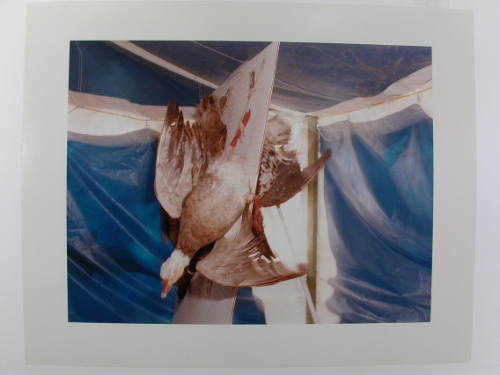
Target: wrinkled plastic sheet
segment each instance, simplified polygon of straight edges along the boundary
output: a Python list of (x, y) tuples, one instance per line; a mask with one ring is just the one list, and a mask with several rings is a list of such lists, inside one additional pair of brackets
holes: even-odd
[[(157, 140), (157, 134), (150, 130), (142, 130), (118, 136), (92, 136), (69, 133), (67, 159), (67, 237), (68, 321), (73, 322), (143, 323), (170, 323), (177, 303), (177, 293), (175, 285), (165, 300), (160, 299), (161, 284), (159, 270), (162, 263), (173, 250), (171, 243), (162, 241), (162, 214), (153, 189)], [(256, 304), (250, 288), (243, 288), (238, 291), (233, 322), (239, 324), (258, 324), (265, 323), (264, 315)]]
[(431, 293), (433, 200), (433, 152), (432, 119), (426, 116), (419, 106), (415, 105), (375, 121), (357, 122), (342, 121), (320, 128), (320, 143), (322, 152), (331, 147), (333, 153), (325, 168), (324, 191), (330, 247), (337, 265), (337, 276), (322, 275), (333, 287), (333, 295), (326, 302), (328, 309), (339, 316), (342, 323), (395, 322), (430, 322)]
[[(392, 83), (430, 64), (431, 60), (431, 47), (366, 45), (327, 43), (295, 43), (281, 42), (272, 102), (277, 105), (305, 113), (324, 109), (353, 98), (376, 95)], [(71, 41), (70, 46), (70, 90), (108, 96), (123, 98), (135, 103), (154, 105), (165, 105), (165, 98), (175, 98), (178, 104), (184, 106), (196, 105), (201, 97), (212, 92), (210, 88), (165, 69), (158, 69), (117, 48), (111, 43), (95, 41)], [(220, 84), (243, 62), (252, 58), (267, 46), (270, 42), (184, 41), (133, 41), (137, 46), (185, 70), (216, 84)]]

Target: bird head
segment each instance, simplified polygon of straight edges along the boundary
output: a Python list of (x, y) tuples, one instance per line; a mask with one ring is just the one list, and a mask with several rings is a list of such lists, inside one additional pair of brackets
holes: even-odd
[(161, 298), (165, 298), (173, 285), (176, 283), (183, 274), (185, 269), (189, 264), (190, 258), (179, 249), (175, 249), (172, 253), (170, 257), (162, 264), (160, 272), (160, 277), (162, 281), (163, 286), (161, 294)]

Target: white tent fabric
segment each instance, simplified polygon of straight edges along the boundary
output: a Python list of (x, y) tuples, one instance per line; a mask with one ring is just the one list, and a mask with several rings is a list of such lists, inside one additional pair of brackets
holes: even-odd
[[(162, 127), (166, 110), (166, 106), (151, 106), (135, 104), (123, 99), (70, 91), (69, 96), (68, 131), (83, 134), (101, 136), (122, 134), (147, 128), (160, 132)], [(192, 119), (195, 112), (195, 108), (191, 107), (183, 107), (181, 108), (187, 120)]]

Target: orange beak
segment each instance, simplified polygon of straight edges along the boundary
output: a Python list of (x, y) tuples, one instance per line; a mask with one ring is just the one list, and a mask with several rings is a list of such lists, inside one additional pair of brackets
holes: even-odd
[(166, 298), (171, 288), (171, 287), (168, 281), (164, 280), (162, 281), (163, 285), (162, 291), (161, 293), (161, 297), (162, 299)]

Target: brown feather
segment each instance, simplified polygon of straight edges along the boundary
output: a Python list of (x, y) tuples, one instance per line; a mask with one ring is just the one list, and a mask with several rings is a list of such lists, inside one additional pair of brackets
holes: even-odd
[(224, 148), (227, 130), (221, 119), (222, 112), (218, 101), (211, 96), (204, 98), (198, 107), (196, 120), (193, 124), (185, 120), (182, 112), (176, 104), (170, 100), (168, 104), (164, 123), (158, 146), (156, 165), (155, 190), (158, 200), (167, 213), (173, 218), (180, 217), (183, 200), (198, 182), (199, 178), (207, 169), (210, 163), (221, 153)]
[(303, 275), (307, 272), (305, 264), (301, 263), (292, 269), (276, 259), (268, 244), (264, 234), (257, 236), (252, 232), (252, 215), (247, 204), (243, 212), (240, 232), (233, 239), (223, 238), (217, 241), (212, 251), (196, 264), (196, 269), (207, 278), (221, 285), (232, 287), (242, 287), (268, 285)]
[(331, 155), (331, 150), (327, 150), (316, 162), (301, 170), (297, 161), (285, 162), (278, 165), (275, 173), (275, 177), (272, 184), (268, 190), (262, 194), (260, 201), (261, 207), (278, 206), (289, 200), (311, 182), (324, 165)]

